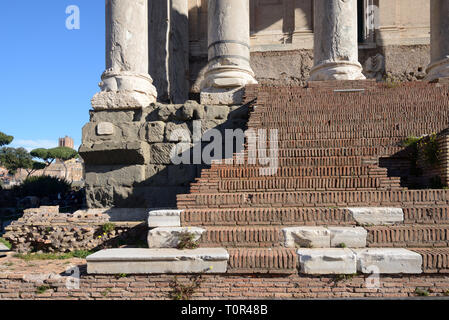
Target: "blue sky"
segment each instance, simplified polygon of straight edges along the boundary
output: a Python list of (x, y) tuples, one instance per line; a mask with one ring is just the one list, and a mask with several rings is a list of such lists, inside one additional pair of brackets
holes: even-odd
[[(76, 149), (81, 142), (81, 130), (83, 125), (89, 121), (90, 98), (99, 90), (98, 85), (104, 66), (104, 31), (104, 0), (45, 0), (41, 1), (29, 0), (0, 1), (0, 38), (2, 42), (0, 53), (1, 72), (0, 77), (0, 131), (14, 136), (13, 147), (21, 146), (30, 149), (38, 147), (50, 147), (57, 146), (58, 138), (66, 135), (74, 137)], [(66, 8), (70, 5), (77, 5), (80, 10), (80, 30), (67, 30), (66, 25), (67, 15)]]

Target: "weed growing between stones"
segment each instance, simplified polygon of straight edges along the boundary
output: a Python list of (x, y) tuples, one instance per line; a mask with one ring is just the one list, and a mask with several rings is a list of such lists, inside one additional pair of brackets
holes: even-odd
[(422, 289), (417, 287), (415, 290), (415, 294), (419, 296), (429, 296), (429, 292), (428, 289)]
[(190, 300), (193, 295), (197, 289), (201, 286), (203, 280), (201, 275), (199, 275), (191, 277), (191, 283), (186, 285), (179, 283), (179, 282), (176, 276), (175, 277), (173, 281), (169, 284), (170, 286), (173, 290), (170, 294), (170, 298), (174, 300)]
[(335, 276), (331, 282), (333, 282), (335, 286), (336, 285), (340, 282), (352, 280), (357, 274), (337, 274), (339, 275), (335, 275)]
[(102, 225), (102, 229), (103, 233), (109, 234), (110, 233), (115, 230), (116, 227), (114, 223), (106, 223)]
[(195, 249), (199, 247), (198, 241), (195, 241), (195, 235), (192, 233), (188, 232), (184, 232), (180, 234), (180, 240), (177, 246), (177, 249), (181, 250), (186, 249)]
[(46, 291), (51, 289), (52, 288), (48, 285), (40, 285), (42, 286), (38, 286), (36, 289), (36, 294), (42, 294), (46, 292)]
[(0, 243), (4, 244), (8, 249), (11, 249), (12, 247), (11, 243), (7, 240), (3, 238), (0, 237)]
[(101, 292), (101, 294), (103, 297), (107, 297), (108, 295), (112, 290), (111, 288), (106, 288), (105, 290)]
[(79, 258), (84, 259), (89, 255), (93, 253), (93, 251), (81, 250), (78, 250), (68, 253), (59, 254), (55, 253), (37, 253), (19, 254), (15, 254), (14, 257), (22, 259), (26, 261), (39, 260), (63, 260), (75, 258)]

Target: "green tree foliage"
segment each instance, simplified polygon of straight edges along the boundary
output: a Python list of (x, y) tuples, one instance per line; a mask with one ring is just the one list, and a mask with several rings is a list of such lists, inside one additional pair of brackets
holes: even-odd
[(29, 178), (31, 174), (39, 170), (42, 170), (46, 168), (46, 164), (41, 162), (35, 161), (33, 160), (32, 166), (29, 168), (24, 168), (27, 172), (27, 179)]
[(40, 148), (39, 148), (31, 151), (30, 153), (32, 157), (41, 159), (48, 165), (49, 165), (53, 162), (54, 158), (50, 157), (49, 154), (48, 149)]
[(40, 148), (32, 150), (30, 154), (34, 157), (42, 159), (48, 167), (52, 163), (53, 163), (55, 159), (61, 159), (64, 166), (65, 170), (65, 178), (67, 178), (67, 167), (64, 162), (71, 159), (75, 158), (79, 155), (76, 150), (66, 147), (55, 147), (57, 148), (46, 149)]
[(23, 148), (14, 148), (4, 147), (0, 149), (0, 162), (11, 174), (15, 174), (19, 168), (27, 169), (32, 168), (34, 162), (31, 155)]
[(7, 135), (2, 132), (0, 132), (0, 147), (6, 145), (10, 144), (13, 140), (14, 139), (13, 136), (11, 136)]

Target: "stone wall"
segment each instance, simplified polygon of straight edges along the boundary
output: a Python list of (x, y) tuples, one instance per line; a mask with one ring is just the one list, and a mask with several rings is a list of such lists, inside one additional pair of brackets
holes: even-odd
[[(85, 177), (87, 205), (91, 208), (113, 207), (136, 208), (176, 207), (176, 194), (187, 193), (191, 182), (198, 176), (203, 165), (191, 164), (172, 164), (171, 153), (176, 146), (183, 155), (191, 152), (194, 145), (192, 138), (194, 120), (201, 124), (201, 134), (212, 128), (218, 129), (222, 132), (226, 129), (243, 128), (248, 120), (248, 108), (244, 106), (215, 106), (201, 105), (193, 101), (189, 101), (182, 105), (153, 104), (149, 107), (142, 110), (116, 110), (90, 111), (90, 122), (83, 127), (83, 143), (79, 151), (85, 163)], [(184, 134), (177, 135), (179, 130), (184, 130)]]
[[(378, 289), (367, 287), (367, 283), (373, 280), (372, 275), (355, 275), (342, 278), (337, 276), (309, 276), (296, 274), (287, 276), (277, 275), (202, 275), (198, 282), (200, 286), (192, 292), (191, 300), (238, 299), (296, 299), (327, 298), (396, 298), (419, 297), (419, 291), (423, 296), (427, 293), (429, 297), (441, 297), (449, 295), (449, 276), (444, 274), (408, 275), (385, 275), (380, 277)], [(175, 281), (186, 286), (191, 286), (195, 279), (188, 275), (133, 275), (113, 276), (88, 276), (82, 267), (79, 290), (67, 288), (68, 276), (49, 276), (43, 281), (30, 281), (30, 278), (18, 273), (0, 273), (0, 299), (60, 299), (83, 300), (134, 300), (138, 299), (163, 300), (172, 300), (176, 292), (174, 288)], [(38, 293), (38, 287), (45, 287), (46, 291)]]
[(72, 214), (60, 213), (58, 207), (42, 207), (38, 208), (25, 210), (22, 217), (5, 228), (6, 232), (4, 236), (12, 245), (12, 250), (22, 253), (27, 253), (36, 251), (49, 252), (72, 252), (76, 250), (87, 250), (100, 249), (113, 246), (117, 246), (126, 242), (127, 244), (136, 243), (145, 239), (147, 231), (146, 223), (138, 222), (110, 222), (110, 215), (100, 211), (78, 211)]
[[(424, 79), (425, 75), (425, 71), (430, 61), (430, 45), (390, 45), (384, 47), (380, 46), (369, 48), (359, 48), (359, 61), (362, 65), (364, 75), (369, 79), (384, 80), (387, 78), (394, 81), (416, 81)], [(298, 50), (276, 51), (259, 51), (251, 53), (251, 66), (255, 74), (256, 80), (262, 84), (287, 85), (304, 85), (308, 79), (310, 70), (313, 66), (313, 49), (296, 49)], [(190, 56), (190, 74), (191, 92), (196, 93), (200, 92), (200, 84), (203, 78), (207, 62), (207, 56)]]

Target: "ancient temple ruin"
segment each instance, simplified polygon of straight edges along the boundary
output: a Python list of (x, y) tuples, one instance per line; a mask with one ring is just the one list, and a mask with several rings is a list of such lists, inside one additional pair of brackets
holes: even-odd
[[(104, 249), (87, 257), (88, 274), (146, 274), (150, 282), (162, 273), (203, 274), (211, 288), (219, 281), (224, 289), (208, 293), (213, 298), (244, 297), (299, 297), (346, 296), (331, 289), (319, 292), (329, 284), (320, 283), (315, 292), (302, 291), (304, 282), (313, 283), (323, 275), (353, 275), (357, 284), (347, 286), (346, 297), (408, 295), (418, 280), (430, 281), (442, 295), (449, 282), (449, 186), (449, 1), (353, 0), (188, 0), (157, 1), (137, 0), (106, 0), (106, 69), (101, 77), (100, 90), (93, 98), (89, 122), (83, 128), (83, 142), (79, 151), (86, 164), (86, 193), (89, 210), (74, 216), (89, 223), (98, 218), (124, 223), (146, 221), (148, 249)], [(214, 153), (209, 163), (194, 161), (196, 152), (207, 150), (207, 143), (230, 130), (245, 132), (244, 139), (234, 143), (228, 153)], [(401, 283), (401, 287), (386, 291), (384, 287), (364, 289), (361, 284), (372, 274), (382, 275), (387, 283)], [(254, 290), (263, 282), (284, 284), (275, 288)], [(232, 280), (245, 282), (238, 294)], [(266, 162), (252, 161), (262, 154)], [(402, 83), (398, 80), (422, 80)]]

